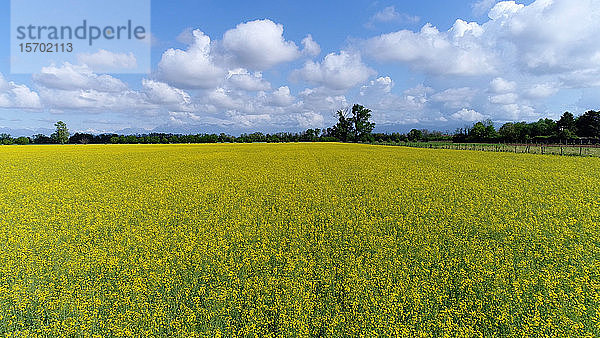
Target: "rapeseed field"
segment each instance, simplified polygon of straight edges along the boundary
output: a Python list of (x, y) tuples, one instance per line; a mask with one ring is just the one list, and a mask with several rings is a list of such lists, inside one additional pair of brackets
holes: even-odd
[(340, 144), (230, 144), (224, 145), (113, 145), (0, 147), (0, 335), (7, 336), (409, 336), (600, 336), (600, 159)]

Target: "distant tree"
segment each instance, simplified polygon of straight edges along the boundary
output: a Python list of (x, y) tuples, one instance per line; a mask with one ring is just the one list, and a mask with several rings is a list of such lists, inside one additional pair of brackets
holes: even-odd
[(129, 135), (125, 137), (125, 141), (121, 143), (133, 144), (137, 144), (138, 142), (138, 137), (137, 137), (134, 135)]
[(331, 128), (330, 132), (331, 136), (332, 136), (343, 142), (351, 141), (351, 138), (353, 134), (353, 127), (352, 118), (350, 117), (350, 113), (349, 109), (344, 109), (337, 111), (338, 123)]
[(490, 141), (495, 139), (498, 138), (498, 134), (492, 121), (488, 119), (489, 120), (484, 121), (485, 129), (485, 139)]
[(452, 136), (448, 135), (447, 134), (440, 131), (430, 131), (427, 129), (423, 129), (422, 131), (421, 129), (423, 136), (423, 141), (427, 142), (440, 141), (447, 141), (452, 140)]
[(352, 116), (351, 121), (353, 125), (354, 141), (360, 142), (371, 141), (371, 134), (376, 124), (370, 121), (371, 115), (371, 110), (366, 108), (361, 105), (355, 104), (352, 109)]
[(106, 144), (111, 143), (111, 138), (118, 135), (112, 134), (100, 134), (102, 135), (95, 136), (94, 139), (94, 143), (102, 144)]
[(277, 143), (281, 142), (281, 141), (278, 135), (277, 134), (273, 134), (268, 137), (268, 142), (273, 143)]
[(547, 119), (541, 119), (536, 122), (530, 124), (531, 135), (533, 138), (538, 137), (550, 137), (554, 135), (556, 131), (557, 127), (556, 122), (551, 119), (545, 118)]
[(523, 142), (527, 141), (531, 139), (531, 133), (529, 125), (525, 122), (518, 122), (514, 124), (514, 126), (517, 136), (517, 141), (521, 141)]
[(37, 134), (33, 136), (33, 143), (36, 144), (50, 144), (54, 143), (54, 141), (53, 139), (42, 134)]
[(456, 143), (459, 143), (466, 142), (469, 127), (464, 127), (466, 128), (457, 128), (454, 133), (452, 137), (452, 141)]
[(500, 136), (504, 141), (513, 142), (518, 140), (519, 136), (517, 129), (514, 123), (510, 122), (503, 124), (503, 126), (498, 130), (498, 132)]
[(51, 136), (51, 138), (57, 143), (63, 144), (68, 143), (69, 139), (69, 132), (67, 126), (64, 122), (60, 121), (59, 121), (55, 124), (56, 130)]
[(477, 141), (475, 142), (481, 141), (485, 138), (486, 134), (486, 127), (483, 122), (478, 122), (473, 125), (469, 131), (469, 141)]
[(318, 141), (320, 136), (321, 130), (321, 129), (316, 128), (318, 129), (308, 129), (303, 133), (299, 136), (301, 141), (310, 142), (314, 142)]
[(578, 135), (584, 137), (600, 137), (600, 112), (591, 110), (586, 112), (580, 116), (576, 120), (576, 126)]
[(499, 137), (491, 120), (487, 120), (482, 122), (478, 122), (470, 128), (467, 140), (474, 142), (482, 142), (491, 141)]
[(15, 140), (15, 144), (21, 145), (25, 145), (30, 144), (30, 139), (27, 137), (20, 137), (16, 139)]
[(12, 135), (8, 134), (2, 133), (4, 134), (0, 134), (0, 144), (5, 145), (10, 145), (14, 143), (14, 141), (11, 136)]
[(416, 129), (412, 129), (407, 135), (408, 140), (411, 142), (415, 142), (423, 140), (423, 132), (420, 130)]
[[(70, 136), (69, 141), (70, 144), (85, 144), (92, 143), (96, 141), (96, 137), (94, 135), (85, 133), (75, 133), (74, 135)], [(99, 137), (98, 140), (100, 139)]]
[(0, 134), (0, 144), (5, 145), (10, 145), (14, 144), (14, 140), (15, 141), (11, 136), (12, 135), (6, 134)]
[(558, 132), (567, 132), (567, 131), (575, 135), (576, 133), (576, 122), (575, 118), (573, 114), (569, 112), (565, 112), (561, 117), (556, 123)]
[(522, 142), (530, 139), (531, 137), (529, 124), (525, 122), (519, 122), (515, 123), (511, 122), (507, 122), (497, 131), (501, 139), (508, 142)]
[(346, 142), (350, 141), (352, 142), (369, 141), (373, 138), (371, 134), (376, 124), (370, 121), (372, 111), (359, 104), (355, 104), (351, 109), (343, 109), (336, 112), (338, 123), (332, 127), (328, 129), (327, 136), (331, 136), (336, 138), (340, 141)]

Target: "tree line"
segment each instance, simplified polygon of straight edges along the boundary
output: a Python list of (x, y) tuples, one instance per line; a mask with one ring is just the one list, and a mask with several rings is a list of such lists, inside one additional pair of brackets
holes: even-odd
[(577, 117), (566, 111), (558, 121), (547, 118), (530, 123), (524, 122), (507, 122), (497, 130), (491, 120), (478, 122), (470, 126), (458, 129), (453, 133), (448, 133), (423, 129), (413, 129), (407, 133), (372, 133), (376, 123), (371, 122), (371, 110), (357, 104), (350, 109), (341, 110), (336, 113), (338, 120), (334, 126), (326, 129), (308, 129), (299, 133), (282, 132), (270, 134), (258, 132), (234, 136), (223, 133), (217, 134), (194, 134), (186, 135), (166, 133), (154, 133), (134, 135), (76, 133), (71, 136), (65, 123), (60, 121), (55, 124), (56, 132), (49, 136), (39, 134), (32, 137), (23, 137), (13, 138), (7, 134), (0, 134), (0, 143), (5, 145), (16, 144), (22, 145), (31, 144), (164, 144), (189, 143), (253, 143), (314, 142), (353, 142), (374, 143), (426, 142), (437, 141), (464, 143), (557, 143), (581, 140), (597, 143), (600, 139), (600, 112), (591, 110)]
[(547, 118), (541, 119), (536, 122), (529, 123), (525, 122), (511, 122), (505, 123), (497, 131), (490, 120), (475, 123), (472, 127), (457, 130), (451, 139), (455, 142), (484, 142), (495, 143), (499, 142), (516, 143), (557, 143), (573, 141), (579, 139), (596, 140), (600, 139), (600, 111), (589, 110), (576, 118), (571, 112), (565, 112), (557, 121)]
[(373, 141), (372, 129), (376, 126), (370, 121), (371, 111), (358, 104), (349, 109), (337, 111), (338, 124), (326, 129), (308, 129), (300, 133), (282, 132), (272, 134), (259, 132), (242, 134), (238, 136), (234, 136), (223, 133), (217, 134), (196, 134), (186, 135), (167, 133), (154, 133), (133, 135), (103, 134), (96, 135), (88, 133), (76, 133), (71, 136), (65, 123), (60, 121), (55, 124), (56, 130), (51, 136), (40, 134), (29, 137), (12, 138), (7, 134), (0, 135), (0, 144), (128, 144), (166, 144), (189, 143), (276, 143), (295, 142), (366, 142)]

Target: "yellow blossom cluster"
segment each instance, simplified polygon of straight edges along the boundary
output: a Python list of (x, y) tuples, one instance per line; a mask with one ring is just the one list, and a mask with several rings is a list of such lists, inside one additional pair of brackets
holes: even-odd
[(129, 145), (0, 147), (0, 335), (7, 336), (463, 336), (600, 336), (600, 159), (547, 157), (534, 155), (325, 143), (319, 144)]

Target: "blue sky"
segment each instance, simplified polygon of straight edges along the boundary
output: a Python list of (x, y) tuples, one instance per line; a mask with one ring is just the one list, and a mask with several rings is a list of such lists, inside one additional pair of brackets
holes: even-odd
[[(0, 47), (0, 131), (11, 131), (16, 134), (48, 129), (57, 120), (66, 121), (72, 131), (106, 132), (123, 131), (207, 132), (298, 131), (310, 128), (324, 128), (334, 124), (333, 112), (358, 102), (373, 110), (373, 118), (380, 131), (406, 131), (415, 127), (449, 131), (487, 118), (499, 123), (516, 120), (532, 121), (542, 117), (556, 118), (566, 110), (579, 114), (588, 109), (600, 109), (600, 47), (596, 42), (600, 27), (600, 0), (553, 0), (519, 1), (470, 0), (462, 1), (228, 1), (152, 1), (152, 21), (151, 74), (120, 74), (128, 58), (118, 50), (98, 50), (96, 54), (67, 63), (49, 64), (30, 75), (10, 74), (10, 1), (0, 2), (0, 31), (3, 37)], [(98, 64), (116, 66), (113, 71)]]

